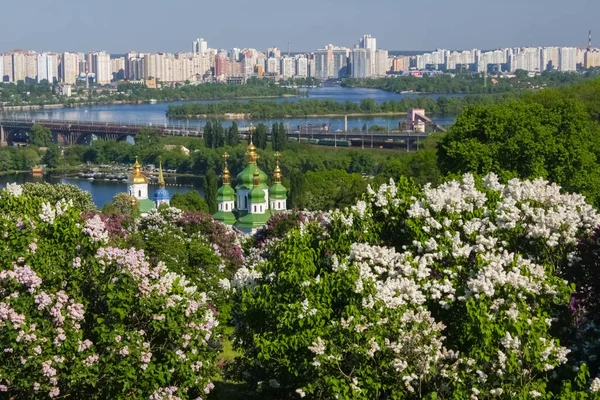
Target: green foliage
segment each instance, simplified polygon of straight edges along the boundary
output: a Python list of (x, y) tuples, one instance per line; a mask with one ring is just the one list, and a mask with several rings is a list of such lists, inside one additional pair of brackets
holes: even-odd
[(117, 193), (113, 198), (112, 202), (106, 204), (102, 209), (103, 213), (108, 214), (113, 213), (132, 218), (136, 218), (140, 216), (139, 208), (137, 205), (137, 201), (132, 201), (133, 198), (127, 193)]
[(234, 147), (238, 145), (239, 143), (239, 132), (238, 125), (236, 121), (232, 121), (232, 125), (227, 131), (227, 137), (226, 144), (229, 146)]
[(482, 175), (495, 171), (504, 181), (514, 177), (527, 178), (543, 177), (562, 186), (565, 190), (581, 192), (596, 204), (600, 204), (600, 166), (597, 161), (600, 154), (600, 129), (597, 123), (590, 120), (584, 105), (575, 100), (553, 96), (552, 91), (541, 95), (500, 105), (484, 107), (480, 106), (469, 108), (463, 111), (452, 128), (439, 144), (438, 151), (439, 166), (443, 173), (460, 173), (471, 172)]
[(192, 190), (183, 194), (181, 193), (174, 193), (170, 201), (170, 206), (186, 211), (200, 211), (204, 212), (209, 213), (209, 207), (206, 201), (202, 198), (200, 196), (198, 192), (194, 190)]
[(345, 171), (339, 170), (329, 170), (331, 171), (309, 172), (304, 176), (303, 185), (304, 190), (298, 201), (298, 208), (316, 211), (321, 210), (330, 210), (347, 207), (355, 203), (362, 195), (365, 191), (367, 186), (367, 182), (360, 174), (354, 173), (350, 174)]
[[(573, 289), (561, 275), (579, 239), (600, 220), (598, 213), (577, 195), (561, 195), (558, 188), (541, 181), (500, 184), (494, 175), (479, 181), (466, 174), (461, 181), (423, 189), (405, 179), (380, 186), (351, 208), (320, 217), (269, 242), (234, 276), (235, 299), (236, 347), (241, 353), (233, 372), (264, 398), (288, 398), (295, 397), (353, 399), (421, 399), (512, 398), (523, 399), (540, 398), (597, 399), (598, 379), (590, 386), (588, 368), (574, 359), (579, 375), (574, 378), (564, 343), (571, 333), (564, 329), (570, 322), (566, 309)], [(282, 229), (295, 220), (281, 219)]]
[(267, 128), (265, 124), (263, 123), (259, 123), (256, 128), (254, 132), (253, 141), (256, 147), (260, 149), (265, 150), (267, 146), (267, 139), (268, 141), (267, 132)]
[(483, 75), (479, 73), (472, 73), (446, 74), (420, 77), (408, 76), (400, 76), (389, 78), (374, 78), (364, 79), (348, 78), (341, 83), (343, 87), (357, 87), (376, 88), (397, 93), (409, 91), (420, 93), (446, 93), (451, 94), (462, 93), (466, 94), (473, 93), (493, 93), (516, 92), (525, 90), (574, 84), (598, 78), (599, 68), (593, 68), (584, 73), (547, 71), (530, 78), (527, 71), (517, 70), (514, 77), (495, 78), (492, 83), (493, 75), (488, 77), (487, 85), (485, 84)]
[(61, 149), (55, 144), (51, 143), (48, 147), (44, 154), (42, 158), (42, 163), (46, 165), (50, 168), (55, 168), (60, 165), (61, 157)]
[(265, 79), (261, 80), (257, 79), (255, 80), (250, 80), (244, 85), (210, 84), (212, 83), (193, 85), (184, 85), (177, 87), (170, 87), (166, 86), (159, 89), (151, 89), (143, 85), (128, 83), (119, 83), (118, 88), (118, 93), (114, 95), (114, 100), (123, 100), (127, 101), (140, 100), (147, 101), (151, 99), (155, 99), (160, 101), (185, 100), (203, 100), (244, 98), (261, 97), (279, 97), (287, 95), (297, 95), (297, 90), (288, 88), (284, 88), (274, 84), (272, 80)]
[(205, 196), (206, 203), (207, 203), (210, 214), (215, 214), (217, 211), (217, 192), (218, 190), (217, 177), (214, 170), (210, 169), (203, 178), (203, 185)]
[[(3, 250), (0, 254), (0, 292), (14, 294), (1, 300), (0, 347), (4, 348), (0, 371), (0, 390), (5, 398), (43, 399), (47, 398), (134, 399), (163, 398), (170, 394), (183, 399), (196, 398), (211, 390), (210, 378), (216, 371), (217, 347), (212, 335), (217, 336), (215, 313), (210, 309), (206, 293), (199, 292), (185, 276), (168, 269), (160, 257), (150, 263), (143, 251), (134, 248), (122, 249), (108, 246), (106, 227), (98, 214), (85, 220), (79, 211), (64, 202), (42, 206), (42, 199), (19, 193), (14, 189), (3, 191), (0, 200), (0, 225), (5, 234), (0, 237), (0, 244)], [(195, 269), (200, 270), (204, 261), (213, 269), (215, 261), (210, 246), (206, 245), (201, 249), (194, 250)]]
[(48, 147), (52, 142), (53, 137), (52, 132), (50, 129), (39, 124), (34, 124), (32, 127), (28, 137), (30, 144), (35, 146), (42, 147)]
[(341, 102), (320, 99), (300, 100), (296, 102), (280, 102), (251, 100), (247, 102), (227, 101), (215, 103), (188, 103), (180, 105), (169, 105), (166, 115), (171, 118), (220, 117), (228, 113), (249, 115), (253, 118), (266, 118), (303, 117), (324, 115), (381, 114), (404, 114), (409, 108), (423, 108), (429, 113), (455, 114), (466, 106), (478, 104), (496, 104), (518, 96), (514, 94), (499, 94), (493, 95), (452, 96), (454, 97), (441, 96), (437, 98), (429, 97), (411, 97), (396, 101), (387, 101), (377, 104), (369, 99), (364, 100), (359, 103), (349, 101)]
[(80, 189), (77, 186), (68, 184), (52, 184), (44, 182), (45, 183), (26, 183), (22, 186), (24, 195), (54, 204), (61, 200), (72, 201), (74, 207), (82, 211), (91, 211), (97, 209), (90, 193)]

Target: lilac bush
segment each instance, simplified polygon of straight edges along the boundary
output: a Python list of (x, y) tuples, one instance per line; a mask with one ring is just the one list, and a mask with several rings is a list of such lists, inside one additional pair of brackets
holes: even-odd
[(284, 239), (270, 244), (236, 273), (232, 285), (235, 297), (236, 345), (243, 354), (237, 361), (235, 373), (265, 396), (358, 399), (409, 398), (520, 398), (598, 398), (599, 380), (589, 380), (587, 366), (580, 365), (577, 377), (565, 371), (572, 351), (563, 339), (569, 320), (569, 304), (573, 288), (564, 278), (579, 238), (599, 224), (600, 216), (580, 195), (562, 193), (559, 187), (542, 180), (501, 182), (492, 174), (479, 181), (467, 174), (460, 180), (445, 183), (436, 188), (427, 185), (422, 189), (404, 180), (383, 185), (350, 209), (338, 211), (289, 232)]
[(204, 398), (213, 387), (211, 381), (216, 365), (216, 350), (213, 342), (215, 329), (218, 324), (209, 296), (197, 289), (185, 276), (171, 271), (162, 260), (149, 261), (144, 251), (133, 248), (118, 248), (108, 244), (108, 234), (104, 220), (97, 214), (86, 220), (70, 202), (62, 201), (52, 204), (26, 194), (12, 186), (0, 194), (0, 351), (2, 355), (0, 366), (0, 398), (82, 398), (173, 399)]

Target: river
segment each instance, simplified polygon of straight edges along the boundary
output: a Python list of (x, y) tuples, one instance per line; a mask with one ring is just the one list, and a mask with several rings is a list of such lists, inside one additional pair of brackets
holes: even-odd
[[(97, 207), (101, 208), (107, 203), (118, 193), (127, 192), (127, 182), (107, 181), (89, 181), (85, 179), (80, 179), (75, 176), (51, 172), (47, 172), (42, 176), (34, 176), (29, 173), (12, 174), (0, 176), (0, 190), (10, 183), (42, 182), (72, 184), (91, 193), (93, 200)], [(197, 190), (202, 197), (204, 193), (201, 184), (201, 178), (197, 177), (180, 177), (165, 176), (165, 180), (168, 192), (172, 195), (176, 193), (184, 193), (193, 190)], [(157, 186), (149, 183), (149, 196), (151, 199)]]
[[(181, 124), (183, 126), (203, 126), (206, 121), (200, 120), (179, 121), (166, 118), (166, 109), (171, 104), (182, 104), (182, 102), (160, 102), (155, 104), (125, 105), (102, 105), (86, 107), (32, 110), (26, 111), (11, 111), (0, 113), (0, 118), (50, 119), (101, 122), (114, 122), (147, 125)], [(111, 201), (115, 194), (127, 191), (127, 182), (97, 181), (92, 182), (72, 176), (68, 176), (52, 173), (45, 173), (43, 177), (35, 177), (30, 174), (17, 174), (0, 176), (0, 188), (5, 187), (7, 183), (41, 182), (73, 184), (90, 192), (96, 205), (100, 207)], [(307, 99), (329, 99), (341, 102), (349, 101), (358, 102), (366, 98), (372, 98), (378, 103), (391, 100), (399, 100), (421, 96), (438, 97), (443, 95), (425, 95), (392, 93), (376, 89), (356, 88), (345, 88), (338, 86), (325, 86), (317, 88), (307, 89)], [(361, 128), (364, 124), (385, 126), (396, 129), (403, 116), (377, 116), (367, 117), (348, 117), (348, 129)], [(200, 178), (180, 177), (166, 177), (168, 188), (171, 194), (197, 190), (203, 195)], [(305, 119), (293, 118), (284, 120), (287, 126), (295, 129), (298, 125), (311, 124), (331, 124), (331, 130), (344, 129), (344, 121), (342, 117)], [(454, 123), (454, 117), (431, 117), (442, 126)], [(267, 99), (273, 101), (298, 101), (298, 97), (287, 98)], [(156, 188), (154, 185), (149, 185), (149, 193), (151, 197)], [(279, 120), (262, 120), (266, 123), (279, 122)], [(231, 121), (223, 121), (223, 126), (229, 126)], [(241, 127), (249, 121), (239, 121)]]
[[(188, 120), (184, 121), (167, 118), (166, 113), (168, 106), (172, 104), (183, 104), (180, 102), (159, 102), (155, 104), (126, 105), (102, 105), (86, 107), (30, 110), (26, 111), (7, 111), (0, 114), (0, 118), (54, 119), (99, 122), (113, 122), (146, 125), (150, 124), (159, 126), (170, 125), (191, 126), (201, 126), (205, 125), (205, 120)], [(399, 100), (424, 96), (436, 98), (440, 96), (457, 96), (451, 95), (428, 94), (430, 95), (392, 93), (377, 89), (357, 88), (344, 88), (340, 86), (324, 86), (318, 88), (306, 89), (308, 97), (293, 97), (273, 99), (264, 99), (277, 102), (294, 101), (304, 98), (315, 99), (328, 99), (340, 102), (350, 101), (358, 102), (366, 98), (372, 98), (378, 103), (391, 100)], [(348, 117), (348, 129), (360, 128), (364, 125), (370, 126), (375, 125), (384, 126), (393, 129), (398, 127), (398, 123), (403, 120), (403, 116), (363, 116), (359, 117)], [(344, 128), (344, 117), (321, 117), (319, 118), (292, 118), (284, 119), (284, 123), (291, 129), (297, 129), (298, 125), (312, 124), (316, 125), (331, 124), (331, 130), (340, 130)], [(441, 125), (449, 125), (453, 123), (455, 118), (451, 116), (431, 116), (434, 121)], [(269, 124), (283, 120), (282, 119), (260, 121)], [(247, 125), (248, 121), (243, 120), (238, 122), (241, 127)], [(232, 121), (223, 121), (223, 126), (229, 126)], [(217, 101), (209, 100), (193, 102), (207, 103)]]

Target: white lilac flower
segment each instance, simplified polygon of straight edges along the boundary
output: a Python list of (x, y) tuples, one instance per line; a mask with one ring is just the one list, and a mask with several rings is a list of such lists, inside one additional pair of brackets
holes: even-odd
[(8, 194), (12, 196), (17, 197), (21, 196), (23, 192), (23, 190), (22, 186), (15, 183), (8, 183), (5, 189), (5, 190)]

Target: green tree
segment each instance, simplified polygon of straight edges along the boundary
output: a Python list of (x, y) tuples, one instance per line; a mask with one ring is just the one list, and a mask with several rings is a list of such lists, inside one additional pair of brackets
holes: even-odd
[(52, 142), (53, 134), (52, 136), (52, 131), (48, 128), (39, 124), (34, 124), (31, 129), (29, 133), (29, 144), (40, 147), (48, 147)]
[(170, 205), (185, 211), (201, 211), (209, 213), (209, 207), (205, 199), (201, 198), (197, 190), (193, 190), (185, 193), (175, 193), (172, 197), (170, 201)]
[(232, 147), (236, 146), (239, 142), (239, 130), (237, 122), (234, 120), (232, 123), (231, 127), (228, 129), (227, 134), (227, 145), (228, 145)]
[(214, 143), (214, 139), (213, 126), (211, 122), (212, 121), (207, 121), (205, 125), (203, 133), (204, 135), (205, 144), (206, 148), (213, 148), (215, 147)]
[(42, 158), (42, 162), (50, 168), (55, 168), (59, 166), (61, 159), (61, 151), (59, 147), (55, 144), (51, 144), (45, 152)]
[(224, 130), (222, 125), (220, 121), (216, 121), (213, 123), (214, 137), (214, 148), (220, 148), (224, 147), (225, 143), (225, 139)]
[(318, 211), (327, 211), (336, 209), (340, 209), (354, 205), (366, 190), (367, 182), (359, 173), (350, 174), (342, 170), (327, 170), (329, 171), (309, 172), (304, 176), (304, 190), (301, 196), (300, 203), (303, 209)]
[(272, 124), (271, 133), (271, 141), (273, 150), (278, 151), (279, 151), (279, 127), (277, 123), (276, 122)]
[(494, 171), (503, 181), (515, 177), (526, 178), (535, 178), (542, 177), (558, 184), (568, 191), (577, 191), (587, 196), (590, 201), (600, 205), (600, 166), (597, 161), (600, 150), (600, 131), (597, 123), (591, 120), (584, 106), (579, 101), (549, 94), (493, 106), (478, 106), (465, 109), (458, 118), (456, 123), (438, 145), (438, 157), (440, 168), (443, 173), (462, 173), (469, 172), (484, 175)]
[(261, 123), (259, 123), (255, 131), (255, 136), (256, 138), (254, 144), (255, 142), (256, 147), (265, 150), (267, 146), (267, 129), (265, 124)]
[(304, 174), (298, 169), (294, 169), (290, 174), (290, 185), (288, 195), (288, 207), (292, 209), (301, 209), (301, 196), (304, 190)]
[(12, 149), (4, 148), (6, 149), (0, 149), (0, 171), (5, 171), (17, 169), (15, 166), (15, 160), (12, 153)]
[(215, 214), (217, 211), (217, 192), (218, 188), (217, 183), (217, 177), (214, 170), (210, 169), (206, 174), (203, 179), (203, 186), (205, 195), (205, 199), (209, 209), (210, 214)]
[(135, 137), (135, 146), (137, 152), (142, 153), (159, 145), (160, 137), (158, 131), (154, 129), (142, 126)]
[(137, 202), (132, 202), (132, 198), (129, 194), (125, 193), (117, 193), (113, 198), (112, 202), (108, 203), (104, 206), (102, 210), (104, 214), (113, 213), (134, 218), (138, 218), (140, 214), (139, 207), (137, 206)]
[(287, 143), (287, 133), (285, 129), (284, 125), (282, 121), (279, 122), (278, 131), (278, 149), (275, 149), (275, 151), (281, 151), (285, 150)]

